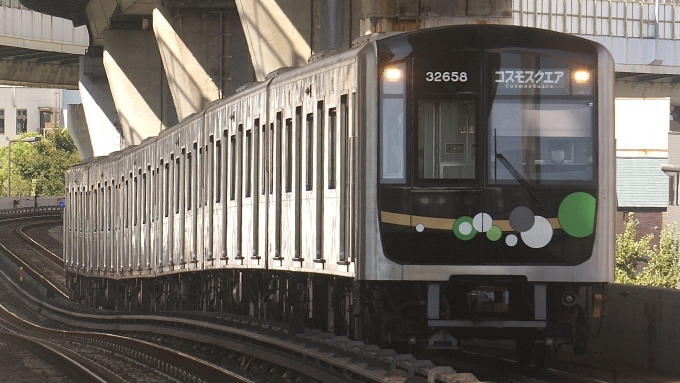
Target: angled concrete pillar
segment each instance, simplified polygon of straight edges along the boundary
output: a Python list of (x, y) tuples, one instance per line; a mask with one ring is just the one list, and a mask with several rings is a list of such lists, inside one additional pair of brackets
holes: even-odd
[[(210, 65), (210, 38), (223, 32), (220, 27), (200, 14), (182, 14), (180, 18), (176, 18), (163, 6), (159, 0), (154, 0), (153, 28), (171, 93), (173, 98), (179, 120), (199, 111), (212, 101), (220, 98), (220, 92), (217, 86), (206, 70)], [(174, 28), (173, 23), (179, 28)]]
[(85, 120), (80, 120), (68, 127), (83, 159), (107, 155), (112, 152), (121, 149), (121, 137), (119, 127), (118, 117), (105, 73), (101, 57), (97, 55), (88, 55), (80, 58), (79, 91), (83, 108)]
[(137, 145), (145, 138), (157, 135), (162, 130), (176, 122), (175, 112), (164, 75), (160, 56), (153, 32), (149, 30), (107, 30), (104, 34), (104, 48), (103, 61), (118, 115), (126, 145)]
[(299, 0), (235, 0), (241, 22), (246, 38), (257, 80), (262, 81), (270, 71), (283, 67), (304, 65), (311, 54), (309, 39), (311, 28), (311, 24), (309, 20), (311, 16), (311, 2)]

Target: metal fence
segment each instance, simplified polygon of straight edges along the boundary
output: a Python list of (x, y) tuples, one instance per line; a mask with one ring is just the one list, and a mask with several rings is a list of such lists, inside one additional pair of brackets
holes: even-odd
[(674, 40), (680, 39), (680, 6), (677, 2), (663, 1), (585, 0), (513, 0), (513, 24), (518, 25), (546, 29), (572, 34), (605, 36), (631, 38), (642, 38)]

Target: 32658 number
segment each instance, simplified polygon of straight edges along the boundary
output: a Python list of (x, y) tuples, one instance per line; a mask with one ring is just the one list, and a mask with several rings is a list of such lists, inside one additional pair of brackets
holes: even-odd
[(468, 76), (467, 72), (427, 72), (425, 80), (429, 82), (465, 82), (468, 80)]

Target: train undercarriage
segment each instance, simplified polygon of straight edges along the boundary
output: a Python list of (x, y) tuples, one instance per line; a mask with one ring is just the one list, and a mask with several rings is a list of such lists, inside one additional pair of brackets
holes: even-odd
[(87, 306), (109, 310), (131, 312), (168, 311), (202, 311), (231, 313), (288, 323), (291, 331), (303, 331), (304, 327), (319, 329), (371, 343), (395, 348), (419, 345), (431, 348), (457, 348), (461, 340), (479, 338), (516, 340), (518, 359), (524, 363), (541, 364), (550, 345), (556, 349), (562, 344), (571, 344), (577, 353), (585, 352), (588, 344), (588, 316), (599, 316), (603, 285), (581, 286), (573, 284), (531, 284), (520, 278), (462, 278), (440, 283), (424, 282), (362, 281), (331, 276), (290, 272), (216, 270), (173, 274), (154, 278), (133, 278), (116, 280), (99, 277), (90, 277), (69, 273), (66, 278), (74, 301)]

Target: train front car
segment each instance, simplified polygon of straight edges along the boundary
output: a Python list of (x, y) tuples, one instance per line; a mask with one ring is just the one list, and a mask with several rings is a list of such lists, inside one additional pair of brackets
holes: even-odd
[[(607, 50), (595, 42), (549, 31), (507, 26), (457, 26), (399, 35), (377, 41), (379, 104), (377, 204), (381, 250), (384, 256), (376, 264), (375, 279), (413, 281), (413, 288), (393, 287), (387, 281), (378, 289), (395, 310), (391, 317), (401, 319), (392, 327), (407, 336), (416, 315), (409, 302), (422, 302), (419, 316), (427, 315), (427, 327), (440, 331), (429, 338), (430, 346), (452, 346), (459, 337), (516, 337), (521, 358), (544, 349), (533, 345), (545, 339), (573, 342), (578, 350), (585, 349), (585, 310), (576, 300), (593, 303), (592, 296), (613, 279), (614, 213), (613, 60)], [(412, 341), (421, 333), (408, 335)]]

